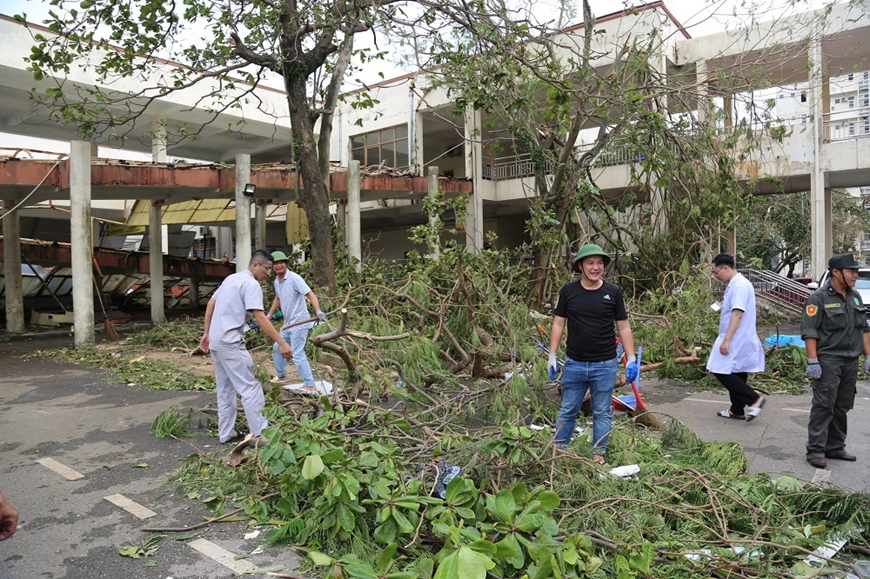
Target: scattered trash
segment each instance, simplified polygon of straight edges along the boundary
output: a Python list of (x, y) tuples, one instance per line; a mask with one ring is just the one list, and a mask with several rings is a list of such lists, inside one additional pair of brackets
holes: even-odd
[(800, 335), (792, 335), (774, 334), (764, 339), (764, 345), (768, 347), (775, 347), (773, 346), (782, 347), (792, 345), (802, 348), (806, 348), (804, 340), (803, 340)]
[(244, 535), (243, 538), (247, 540), (254, 539), (258, 537), (260, 535), (261, 531), (259, 530), (255, 530), (251, 532)]
[[(701, 550), (685, 554), (685, 557), (694, 561), (701, 561), (704, 559), (710, 560), (715, 556), (713, 550), (709, 549), (701, 549)], [(742, 559), (763, 557), (763, 553), (759, 550), (756, 549), (740, 557)], [(730, 547), (730, 550), (734, 555), (741, 555), (746, 551), (745, 547), (740, 546)], [(729, 551), (727, 547), (720, 550), (726, 553)]]
[(330, 395), (333, 391), (333, 387), (332, 383), (325, 381), (315, 381), (314, 387), (306, 386), (302, 383), (291, 384), (282, 386), (282, 388), (286, 390), (304, 394), (309, 394)]
[[(446, 499), (446, 487), (455, 477), (459, 475), (462, 467), (443, 461), (436, 464), (436, 470), (437, 480), (434, 486), (434, 493), (438, 495), (441, 499)], [(416, 467), (416, 472), (419, 477), (425, 471), (431, 471), (423, 465), (419, 463)]]
[(549, 430), (552, 428), (549, 426), (544, 426), (533, 424), (529, 424), (528, 427), (531, 430), (536, 431)]
[(637, 479), (637, 475), (640, 471), (640, 466), (635, 464), (616, 467), (610, 470), (610, 474), (616, 477), (627, 479)]

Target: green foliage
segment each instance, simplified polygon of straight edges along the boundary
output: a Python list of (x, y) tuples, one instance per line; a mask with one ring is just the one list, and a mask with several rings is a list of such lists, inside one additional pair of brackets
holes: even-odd
[(37, 351), (29, 355), (34, 358), (51, 358), (61, 361), (94, 366), (108, 371), (114, 379), (129, 384), (156, 390), (214, 390), (214, 377), (196, 377), (169, 362), (161, 360), (151, 360), (143, 357), (138, 349), (134, 350), (115, 351), (107, 356), (107, 351), (99, 349), (69, 349)]
[(187, 413), (183, 414), (178, 406), (173, 405), (159, 415), (153, 422), (150, 428), (150, 433), (159, 438), (174, 437), (184, 437), (192, 435), (189, 429), (193, 414), (193, 409), (188, 409)]

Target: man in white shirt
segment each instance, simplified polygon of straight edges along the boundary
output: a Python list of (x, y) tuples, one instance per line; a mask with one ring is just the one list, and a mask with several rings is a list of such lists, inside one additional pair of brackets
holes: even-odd
[(205, 318), (205, 329), (199, 347), (205, 354), (210, 352), (214, 363), (218, 404), (218, 426), (220, 443), (239, 441), (245, 436), (235, 430), (237, 411), (236, 394), (240, 396), (251, 435), (259, 436), (268, 423), (262, 411), (266, 403), (262, 386), (255, 376), (253, 360), (245, 345), (245, 332), (248, 315), (252, 315), (262, 330), (274, 341), (282, 356), (289, 357), (293, 354), (290, 346), (266, 317), (264, 312), (261, 282), (267, 278), (272, 269), (272, 257), (266, 250), (257, 250), (252, 256), (248, 268), (227, 277), (208, 302)]
[(719, 333), (713, 345), (706, 367), (730, 393), (731, 407), (717, 413), (720, 417), (750, 421), (759, 416), (766, 399), (750, 387), (747, 382), (748, 372), (762, 372), (765, 367), (764, 351), (756, 331), (756, 300), (753, 286), (743, 275), (736, 271), (734, 257), (728, 254), (719, 254), (712, 260), (712, 271), (717, 280), (727, 283), (720, 314)]
[[(292, 359), (303, 384), (302, 390), (308, 392), (316, 392), (312, 369), (305, 353), (305, 347), (310, 329), (315, 325), (313, 321), (297, 324), (311, 317), (306, 303), (306, 299), (310, 302), (316, 313), (316, 317), (321, 321), (326, 321), (326, 314), (321, 310), (318, 298), (301, 276), (287, 269), (289, 259), (283, 251), (274, 251), (272, 255), (275, 276), (274, 283), (274, 299), (267, 315), (268, 320), (280, 307), (284, 318), (284, 327), (280, 332), (282, 337), (290, 343), (293, 352)], [(287, 383), (287, 360), (282, 356), (277, 343), (273, 348), (273, 359), (276, 375), (270, 382), (277, 384)]]

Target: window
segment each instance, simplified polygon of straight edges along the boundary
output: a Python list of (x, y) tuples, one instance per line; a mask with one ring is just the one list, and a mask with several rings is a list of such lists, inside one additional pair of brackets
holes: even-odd
[(806, 91), (802, 91), (800, 97), (800, 102), (803, 103), (807, 102), (807, 95)]
[(863, 79), (867, 79), (870, 78), (870, 72), (866, 71), (863, 74)]
[(834, 102), (835, 104), (839, 104), (841, 103), (841, 99), (840, 98), (836, 98)]
[(854, 122), (850, 122), (849, 124), (848, 122), (848, 134), (852, 137), (855, 133), (855, 124)]
[(863, 126), (863, 133), (866, 134), (870, 134), (870, 117), (862, 117), (861, 122), (862, 120)]
[(849, 98), (848, 96), (848, 108), (854, 108), (855, 104), (855, 98), (854, 96), (850, 96)]
[(784, 97), (784, 96), (781, 92), (778, 96), (778, 99), (783, 99)]
[(861, 100), (861, 105), (862, 107), (866, 107), (870, 106), (870, 97), (864, 97), (862, 101)]
[(790, 95), (792, 98), (795, 97), (795, 92), (791, 92)]
[(351, 145), (352, 159), (359, 161), (361, 165), (378, 165), (382, 163), (387, 167), (396, 168), (409, 166), (407, 125), (401, 125), (351, 137)]
[(847, 77), (849, 81), (853, 80), (853, 74), (852, 73), (848, 74), (848, 77)]
[(808, 119), (807, 115), (803, 115), (801, 118), (801, 122), (802, 124), (806, 124), (808, 121)]

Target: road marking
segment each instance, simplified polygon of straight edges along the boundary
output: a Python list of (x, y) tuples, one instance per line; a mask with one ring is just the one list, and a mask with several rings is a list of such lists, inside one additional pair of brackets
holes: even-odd
[(784, 408), (781, 410), (792, 412), (805, 413), (809, 415), (810, 411), (809, 409), (797, 408)]
[(720, 400), (707, 400), (703, 399), (685, 398), (684, 401), (699, 402), (709, 403), (716, 404), (721, 404), (724, 403)]
[(258, 568), (252, 563), (245, 560), (235, 560), (235, 555), (231, 552), (210, 541), (203, 539), (197, 539), (188, 543), (188, 545), (208, 557), (232, 570), (236, 573), (241, 574)]
[(156, 513), (128, 498), (120, 494), (113, 495), (104, 497), (104, 499), (121, 508), (140, 519), (145, 519), (156, 515)]
[(61, 475), (69, 480), (75, 480), (84, 478), (84, 475), (70, 468), (51, 458), (43, 458), (37, 460), (37, 462)]
[(832, 472), (828, 470), (824, 469), (816, 469), (811, 482), (815, 484), (820, 483), (827, 483), (831, 481)]

